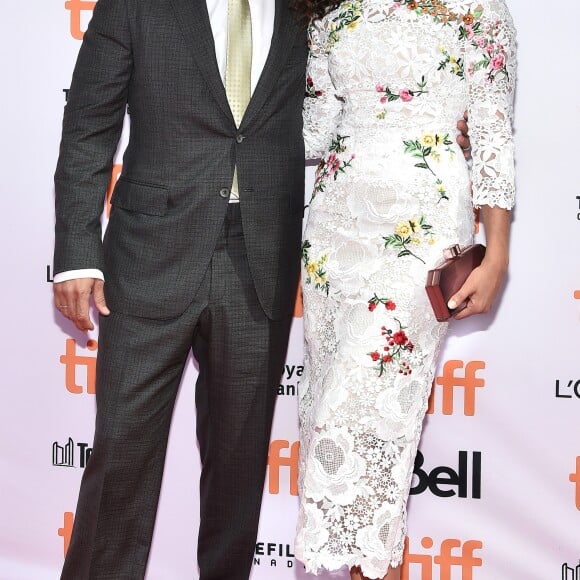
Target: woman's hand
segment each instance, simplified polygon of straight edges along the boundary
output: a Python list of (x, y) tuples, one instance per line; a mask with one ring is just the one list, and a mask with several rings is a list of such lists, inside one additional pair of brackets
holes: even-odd
[(507, 263), (503, 267), (499, 264), (488, 263), (484, 260), (481, 265), (472, 272), (462, 287), (449, 301), (448, 306), (451, 310), (467, 300), (467, 306), (458, 313), (454, 318), (458, 320), (468, 317), (475, 314), (485, 313), (490, 311), (501, 288), (507, 269)]
[(498, 207), (482, 206), (481, 213), (485, 227), (487, 247), (485, 257), (480, 266), (473, 271), (459, 291), (449, 300), (448, 307), (452, 309), (460, 305), (467, 299), (467, 307), (453, 317), (459, 320), (475, 314), (488, 312), (492, 307), (501, 287), (507, 271), (509, 250), (509, 235), (511, 216), (509, 211)]

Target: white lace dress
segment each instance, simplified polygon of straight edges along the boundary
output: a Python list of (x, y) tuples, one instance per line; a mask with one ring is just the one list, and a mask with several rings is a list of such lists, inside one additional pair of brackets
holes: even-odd
[[(508, 9), (502, 0), (438, 1), (357, 0), (345, 2), (311, 27), (305, 110), (305, 140), (309, 157), (321, 157), (302, 249), (305, 311), (306, 371), (300, 395), (301, 445), (300, 510), (295, 553), (310, 572), (359, 565), (368, 578), (383, 577), (389, 567), (401, 563), (406, 529), (406, 507), (413, 467), (439, 347), (447, 326), (435, 321), (424, 290), (427, 270), (440, 260), (444, 249), (454, 244), (470, 244), (474, 227), (474, 206), (486, 205), (512, 208), (514, 196), (514, 171), (511, 123), (515, 72), (515, 33)], [(456, 142), (456, 122), (467, 109), (473, 150), (473, 165), (471, 173)]]

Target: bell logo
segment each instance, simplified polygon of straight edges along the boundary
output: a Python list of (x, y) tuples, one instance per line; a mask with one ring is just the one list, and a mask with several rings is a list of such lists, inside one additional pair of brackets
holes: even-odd
[[(280, 494), (280, 475), (281, 467), (289, 467), (289, 491), (291, 495), (298, 496), (298, 474), (299, 452), (299, 442), (294, 442), (291, 446), (289, 441), (283, 440), (275, 440), (271, 442), (269, 449), (268, 461), (269, 493), (275, 495)], [(289, 455), (281, 456), (282, 450), (290, 449)]]
[[(473, 572), (475, 567), (481, 567), (483, 563), (482, 559), (474, 555), (475, 551), (482, 549), (483, 545), (482, 541), (470, 540), (462, 543), (459, 539), (447, 539), (442, 541), (438, 555), (411, 553), (409, 549), (409, 539), (407, 538), (405, 544), (405, 550), (401, 574), (401, 580), (410, 580), (410, 569), (416, 570), (417, 566), (420, 566), (420, 580), (452, 580), (459, 577), (463, 580), (473, 580)], [(421, 541), (422, 549), (431, 550), (435, 544), (431, 537), (424, 537)], [(458, 568), (461, 572), (461, 576), (453, 575)], [(438, 566), (438, 576), (434, 577), (434, 570)], [(414, 579), (419, 577), (413, 575)]]
[(417, 451), (413, 473), (414, 481), (410, 491), (411, 495), (422, 494), (428, 490), (435, 496), (445, 498), (452, 497), (481, 499), (482, 461), (482, 453), (478, 451), (472, 452), (470, 463), (468, 451), (459, 451), (457, 469), (446, 466), (438, 466), (429, 471), (423, 468), (425, 459), (421, 451)]
[(433, 387), (428, 406), (427, 414), (435, 413), (437, 385), (441, 387), (442, 395), (442, 402), (441, 407), (443, 415), (453, 415), (454, 411), (454, 403), (456, 390), (459, 386), (463, 391), (463, 412), (465, 416), (475, 416), (475, 407), (476, 389), (481, 388), (485, 386), (485, 380), (477, 376), (477, 372), (486, 368), (485, 362), (481, 361), (471, 361), (466, 364), (463, 376), (457, 376), (456, 372), (464, 368), (464, 362), (460, 360), (450, 360), (445, 363), (442, 375), (437, 377), (433, 383)]
[(575, 483), (575, 501), (576, 509), (580, 511), (580, 456), (576, 458), (576, 468), (575, 472), (571, 473), (569, 478), (570, 482)]
[(58, 528), (58, 535), (63, 538), (63, 542), (64, 556), (66, 557), (67, 552), (69, 547), (72, 534), (73, 527), (74, 521), (74, 514), (71, 512), (65, 512), (64, 515), (63, 527)]
[(96, 1), (82, 0), (67, 0), (64, 5), (66, 10), (70, 11), (70, 32), (73, 38), (79, 40), (83, 40), (84, 32), (81, 27), (81, 22), (82, 16), (85, 11), (92, 11), (96, 5)]
[[(77, 343), (75, 339), (69, 338), (66, 342), (65, 354), (60, 356), (60, 361), (65, 367), (65, 384), (66, 388), (70, 393), (77, 394), (81, 394), (86, 391), (87, 394), (95, 394), (96, 390), (96, 356), (77, 355)], [(86, 371), (86, 383), (84, 388), (77, 384), (77, 367), (85, 367)], [(90, 339), (87, 343), (86, 348), (90, 351), (96, 351), (98, 347), (97, 341)]]

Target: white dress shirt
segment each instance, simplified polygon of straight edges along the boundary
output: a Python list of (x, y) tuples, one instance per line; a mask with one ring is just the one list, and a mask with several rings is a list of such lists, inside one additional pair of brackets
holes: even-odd
[[(266, 61), (270, 49), (274, 26), (275, 10), (275, 0), (249, 0), (252, 23), (252, 55), (251, 90), (254, 91)], [(217, 63), (223, 82), (225, 78), (227, 47), (227, 16), (228, 0), (206, 0), (215, 47)], [(54, 275), (54, 282), (57, 283), (80, 278), (92, 278), (104, 280), (103, 273), (97, 269), (79, 269), (62, 272)]]

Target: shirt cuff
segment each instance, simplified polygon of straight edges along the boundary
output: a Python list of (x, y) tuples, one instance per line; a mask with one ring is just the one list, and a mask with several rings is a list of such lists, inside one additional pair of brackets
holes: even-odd
[(87, 278), (92, 278), (102, 280), (104, 281), (104, 276), (102, 271), (98, 269), (79, 269), (75, 270), (71, 270), (59, 273), (53, 276), (53, 282), (58, 283), (76, 279)]

